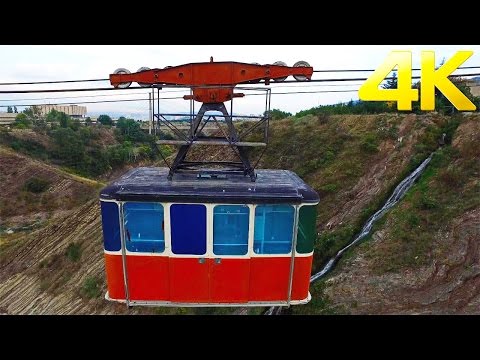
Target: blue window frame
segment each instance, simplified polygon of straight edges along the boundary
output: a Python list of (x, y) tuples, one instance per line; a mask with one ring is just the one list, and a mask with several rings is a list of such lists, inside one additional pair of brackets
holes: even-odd
[(249, 207), (245, 205), (218, 205), (214, 207), (213, 216), (213, 250), (215, 255), (243, 255), (247, 254), (248, 248), (249, 212)]
[(170, 208), (170, 217), (171, 233), (172, 251), (174, 254), (193, 255), (202, 255), (206, 253), (206, 244), (207, 240), (206, 235), (206, 213), (207, 213), (205, 205), (195, 204), (172, 204)]
[(104, 244), (104, 249), (108, 251), (119, 251), (121, 248), (120, 230), (119, 211), (118, 203), (101, 201), (101, 207), (102, 225)]
[(124, 211), (124, 222), (126, 247), (128, 251), (137, 252), (151, 252), (160, 253), (165, 250), (164, 225), (164, 210), (162, 204), (154, 203), (126, 202), (123, 207)]
[(255, 210), (254, 246), (254, 252), (258, 254), (286, 254), (290, 253), (292, 246), (293, 233), (294, 215), (294, 208), (289, 205), (258, 205)]

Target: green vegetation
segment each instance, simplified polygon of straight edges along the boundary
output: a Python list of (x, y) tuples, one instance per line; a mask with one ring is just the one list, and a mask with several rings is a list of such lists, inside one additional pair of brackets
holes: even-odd
[(276, 109), (274, 109), (270, 111), (271, 119), (274, 120), (279, 120), (284, 119), (288, 117), (292, 116), (292, 114), (288, 112), (283, 111)]
[[(45, 116), (41, 115), (39, 109), (32, 107), (17, 115), (15, 123), (13, 127), (17, 129), (31, 129), (36, 136), (16, 136), (14, 131), (0, 131), (0, 141), (6, 144), (15, 150), (36, 158), (63, 166), (65, 169), (86, 177), (98, 177), (113, 169), (121, 167), (129, 163), (135, 163), (145, 160), (155, 160), (160, 158), (159, 150), (165, 156), (171, 155), (174, 149), (168, 146), (162, 146), (160, 150), (156, 147), (155, 138), (142, 130), (139, 122), (124, 117), (120, 118), (113, 132), (114, 136), (114, 142), (107, 145), (103, 143), (103, 138), (112, 131), (102, 125), (94, 126), (82, 126), (78, 120), (71, 118), (64, 113), (53, 110)], [(109, 126), (113, 123), (107, 115), (99, 116), (99, 122)], [(168, 134), (160, 133), (159, 138), (169, 138)], [(44, 141), (38, 141), (41, 137)]]
[[(391, 150), (393, 157), (401, 157), (402, 143), (398, 142), (399, 125), (408, 114), (389, 114), (352, 116), (348, 118), (332, 115), (307, 116), (299, 119), (293, 118), (278, 121), (272, 126), (270, 143), (262, 161), (262, 167), (292, 169), (320, 193), (321, 204), (318, 208), (318, 222), (323, 228), (315, 244), (314, 270), (318, 268), (341, 248), (350, 242), (370, 216), (381, 207), (398, 183), (438, 147), (442, 134), (446, 133), (445, 142), (450, 143), (454, 132), (461, 120), (462, 116), (442, 116), (438, 114), (429, 114), (416, 118), (411, 124), (416, 134), (415, 144), (408, 154), (410, 160), (405, 168), (395, 177), (381, 179), (386, 185), (358, 214), (344, 219), (330, 231), (326, 223), (337, 210), (339, 204), (345, 204), (355, 199), (351, 190), (379, 159), (381, 146), (384, 142), (396, 144), (395, 149)], [(424, 198), (424, 206), (435, 206), (431, 199)]]
[(287, 314), (289, 313), (297, 315), (341, 315), (348, 313), (346, 309), (342, 307), (334, 306), (328, 295), (325, 294), (326, 285), (324, 280), (319, 280), (310, 287), (312, 298), (308, 304), (300, 306), (295, 306), (284, 312)]
[(107, 126), (111, 126), (113, 125), (113, 121), (110, 116), (106, 115), (100, 115), (97, 120), (97, 121), (103, 125)]
[(74, 242), (69, 244), (65, 252), (65, 254), (69, 260), (73, 261), (71, 262), (78, 262), (76, 261), (80, 260), (81, 254), (82, 253), (80, 244)]
[(82, 287), (81, 292), (82, 295), (89, 299), (99, 298), (101, 295), (101, 281), (99, 278), (90, 276), (85, 279), (85, 280)]
[(50, 182), (47, 180), (40, 178), (36, 177), (32, 177), (26, 181), (24, 185), (25, 190), (36, 194), (41, 193), (47, 190), (50, 186)]
[(21, 129), (29, 128), (32, 124), (32, 122), (25, 113), (20, 113), (16, 116), (15, 120), (15, 124), (14, 122), (13, 127)]
[(297, 112), (295, 115), (296, 118), (301, 118), (308, 115), (313, 115), (317, 116), (321, 114), (337, 115), (348, 114), (375, 114), (391, 112), (396, 112), (396, 109), (391, 106), (385, 102), (376, 102), (354, 101), (352, 100), (346, 103), (340, 103), (332, 105), (322, 105), (310, 109)]
[(401, 204), (386, 215), (385, 220), (377, 225), (373, 230), (389, 230), (388, 241), (383, 242), (379, 248), (368, 253), (369, 257), (374, 261), (374, 271), (379, 274), (386, 272), (397, 271), (403, 268), (419, 266), (429, 263), (432, 255), (435, 251), (435, 241), (441, 232), (446, 230), (453, 220), (468, 211), (480, 207), (480, 186), (478, 179), (480, 172), (480, 150), (473, 141), (464, 143), (459, 149), (448, 146), (441, 149), (436, 152), (429, 166), (418, 182), (409, 192)]
[[(322, 114), (334, 115), (351, 114), (368, 114), (397, 113), (395, 102), (385, 102), (379, 101), (375, 102), (365, 101), (351, 101), (344, 103), (340, 103), (332, 105), (322, 105), (301, 111), (295, 114), (295, 118), (301, 118), (308, 115), (313, 115), (318, 116)], [(438, 113), (445, 114), (453, 114), (457, 112), (449, 100), (436, 88), (435, 99), (435, 109)], [(466, 79), (455, 77), (450, 79), (454, 85), (476, 105), (478, 110), (480, 107), (480, 97), (476, 97), (472, 95), (470, 89), (466, 84)], [(389, 89), (396, 89), (398, 80), (395, 73), (393, 78), (386, 81), (382, 88)], [(420, 101), (412, 102), (412, 112), (419, 114), (426, 113), (420, 109)], [(412, 87), (418, 89), (420, 98), (420, 82), (416, 82)]]

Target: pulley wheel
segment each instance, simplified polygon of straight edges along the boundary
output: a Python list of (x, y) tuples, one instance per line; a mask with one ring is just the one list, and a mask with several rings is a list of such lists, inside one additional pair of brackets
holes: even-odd
[[(287, 66), (287, 64), (285, 62), (281, 61), (276, 61), (276, 62), (272, 64), (274, 65), (283, 66)], [(288, 76), (286, 77), (272, 79), (273, 81), (278, 82), (282, 82), (286, 80)]]
[[(150, 68), (146, 67), (142, 67), (137, 70), (137, 74), (139, 72), (150, 70)], [(139, 86), (144, 87), (150, 87), (151, 85), (152, 84), (144, 83), (138, 83)]]
[[(113, 74), (128, 74), (132, 73), (127, 69), (123, 68), (119, 68), (115, 70)], [(133, 83), (131, 82), (127, 82), (125, 83), (121, 83), (117, 85), (117, 88), (128, 88)]]
[[(292, 66), (295, 67), (310, 67), (310, 64), (305, 61), (298, 61)], [(293, 75), (296, 81), (306, 81), (307, 79), (307, 77), (303, 75)]]

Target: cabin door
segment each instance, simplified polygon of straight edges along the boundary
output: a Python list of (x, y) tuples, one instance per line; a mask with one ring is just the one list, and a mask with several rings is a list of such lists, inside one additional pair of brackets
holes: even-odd
[(170, 275), (170, 297), (172, 302), (181, 302), (196, 303), (209, 302), (209, 262), (206, 257), (207, 247), (207, 213), (205, 205), (197, 204), (171, 204), (170, 209), (171, 239), (171, 245), (172, 255), (170, 259), (169, 269)]
[(250, 256), (248, 250), (248, 242), (250, 229), (249, 225), (252, 217), (250, 207), (246, 205), (215, 205), (213, 208), (213, 227), (212, 231), (213, 243), (213, 256), (210, 260), (210, 294), (212, 303), (241, 303), (248, 302), (249, 294), (250, 268)]

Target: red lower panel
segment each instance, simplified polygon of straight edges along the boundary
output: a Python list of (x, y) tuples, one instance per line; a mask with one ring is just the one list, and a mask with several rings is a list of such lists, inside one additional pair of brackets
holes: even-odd
[(209, 268), (210, 262), (206, 259), (202, 259), (203, 263), (200, 262), (198, 258), (169, 258), (170, 278), (170, 300), (173, 302), (189, 302), (193, 303), (198, 302), (209, 302)]
[[(171, 258), (159, 256), (127, 256), (128, 281), (131, 300), (186, 302), (239, 303), (251, 301), (286, 301), (288, 297), (288, 291), (290, 267), (290, 257), (275, 258), (271, 257), (244, 259), (221, 259), (220, 263), (216, 263), (214, 259), (207, 259), (202, 263), (196, 258)], [(108, 291), (110, 298), (118, 300), (125, 299), (125, 293), (122, 260), (121, 255), (113, 255), (105, 254), (105, 265)], [(295, 258), (295, 263), (292, 288), (292, 300), (302, 300), (308, 297), (309, 285), (313, 256)]]
[(210, 280), (211, 302), (220, 303), (235, 303), (248, 302), (249, 298), (250, 259), (228, 259), (222, 258), (219, 262), (212, 259), (207, 259), (210, 263), (210, 269), (211, 275)]
[(151, 301), (153, 300), (168, 301), (169, 297), (169, 258), (162, 256), (127, 256), (127, 275), (130, 300), (137, 301)]
[(282, 257), (276, 258), (272, 257), (258, 258), (251, 258), (250, 283), (250, 301), (268, 301), (272, 300), (279, 301), (286, 301), (288, 297), (288, 291), (291, 257)]
[(293, 280), (292, 291), (292, 300), (302, 300), (307, 298), (309, 289), (311, 272), (313, 256), (314, 255), (306, 257), (296, 257), (295, 259)]
[(105, 267), (107, 283), (107, 287), (110, 299), (125, 300), (125, 292), (123, 272), (122, 255), (116, 255), (104, 254), (105, 260)]

